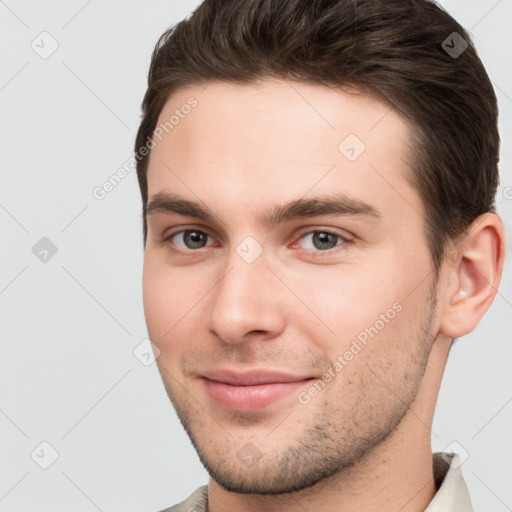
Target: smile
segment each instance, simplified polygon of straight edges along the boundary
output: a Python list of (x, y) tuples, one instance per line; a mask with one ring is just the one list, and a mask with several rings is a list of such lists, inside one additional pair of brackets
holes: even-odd
[(308, 383), (314, 378), (294, 376), (276, 372), (254, 372), (239, 374), (228, 371), (215, 371), (202, 378), (207, 393), (217, 404), (226, 409), (231, 410), (248, 412), (261, 410), (289, 395), (297, 392)]

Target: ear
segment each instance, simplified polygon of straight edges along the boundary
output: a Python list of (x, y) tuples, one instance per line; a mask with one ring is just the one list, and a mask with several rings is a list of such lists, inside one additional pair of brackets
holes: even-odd
[(466, 235), (449, 249), (445, 262), (447, 275), (440, 321), (440, 332), (452, 338), (458, 338), (473, 331), (491, 304), (496, 294), (502, 275), (505, 253), (505, 241), (503, 224), (500, 218), (494, 213), (486, 213), (475, 219), (468, 229)]

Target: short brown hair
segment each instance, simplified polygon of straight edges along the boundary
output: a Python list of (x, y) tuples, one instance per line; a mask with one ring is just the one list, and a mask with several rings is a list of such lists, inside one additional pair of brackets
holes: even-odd
[[(204, 0), (190, 16), (169, 29), (160, 37), (152, 56), (148, 79), (148, 87), (142, 105), (142, 119), (136, 139), (135, 150), (137, 154), (152, 135), (163, 107), (170, 95), (181, 87), (217, 80), (235, 83), (253, 83), (266, 78), (291, 79), (337, 87), (354, 86), (362, 92), (377, 96), (398, 110), (409, 122), (413, 143), (411, 180), (421, 196), (426, 211), (425, 228), (436, 276), (443, 259), (447, 242), (462, 234), (476, 217), (486, 212), (495, 212), (494, 199), (498, 183), (499, 136), (497, 125), (498, 108), (493, 87), (467, 32), (442, 8), (429, 0)], [(137, 173), (143, 201), (143, 235), (146, 242), (147, 172), (150, 154), (137, 159)]]

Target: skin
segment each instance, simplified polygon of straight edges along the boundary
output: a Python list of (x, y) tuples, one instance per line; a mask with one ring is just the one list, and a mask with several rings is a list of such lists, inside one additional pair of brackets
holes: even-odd
[[(211, 221), (157, 209), (149, 214), (144, 266), (144, 307), (150, 338), (160, 351), (157, 363), (170, 399), (209, 473), (209, 511), (297, 511), (424, 510), (437, 491), (433, 480), (430, 438), (434, 408), (452, 339), (472, 331), (493, 300), (501, 276), (504, 255), (503, 226), (496, 214), (478, 217), (441, 267), (437, 284), (423, 226), (424, 208), (420, 197), (409, 181), (409, 127), (401, 116), (373, 97), (336, 90), (320, 85), (268, 79), (248, 86), (216, 82), (179, 89), (168, 99), (159, 119), (164, 122), (193, 95), (198, 105), (152, 149), (148, 172), (149, 201), (166, 192), (200, 204), (214, 213)], [(201, 374), (211, 368), (228, 367), (239, 370), (272, 369), (319, 380), (364, 328), (372, 325), (395, 304), (402, 308), (307, 404), (300, 403), (295, 392), (259, 411), (228, 411), (207, 394)], [(372, 205), (380, 216), (328, 214), (295, 218), (270, 227), (260, 219), (268, 209), (302, 198), (322, 197), (338, 192)], [(350, 162), (337, 147), (350, 134), (355, 134), (367, 147), (358, 158)], [(263, 252), (250, 264), (237, 253), (238, 245), (250, 235)], [(314, 242), (312, 233), (334, 232), (330, 251)], [(260, 457), (252, 466), (236, 454), (244, 447)], [(205, 246), (191, 245), (183, 230), (197, 230), (209, 236), (191, 238)]]

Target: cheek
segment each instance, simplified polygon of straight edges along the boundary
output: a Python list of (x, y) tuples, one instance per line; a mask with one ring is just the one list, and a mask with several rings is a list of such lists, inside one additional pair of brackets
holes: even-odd
[(300, 290), (300, 296), (304, 297), (305, 304), (323, 320), (327, 323), (340, 328), (353, 324), (364, 323), (375, 316), (375, 312), (388, 307), (397, 299), (395, 291), (396, 281), (379, 268), (373, 270), (367, 266), (363, 267), (354, 265), (337, 267), (330, 267), (327, 272), (312, 269), (307, 276), (303, 274), (294, 278), (296, 284), (294, 288)]
[(146, 252), (144, 261), (143, 280), (143, 291), (144, 309), (149, 331), (151, 335), (160, 341), (163, 335), (176, 323), (179, 312), (179, 302), (178, 298), (182, 296), (183, 292), (181, 284), (176, 282), (172, 272), (166, 271), (157, 257), (150, 252)]
[(146, 252), (144, 261), (143, 276), (143, 298), (145, 315), (149, 330), (152, 337), (161, 335), (164, 328), (164, 322), (168, 324), (168, 312), (172, 310), (170, 307), (170, 302), (172, 294), (172, 290), (169, 285), (165, 276), (158, 268), (157, 264), (152, 257), (150, 253)]
[[(143, 282), (143, 296), (145, 316), (149, 332), (153, 341), (163, 350), (171, 344), (173, 340), (179, 338), (184, 329), (188, 332), (192, 329), (198, 329), (200, 325), (197, 321), (201, 300), (208, 291), (207, 283), (199, 276), (198, 272), (184, 267), (173, 268), (166, 264), (158, 254), (147, 251), (144, 259)], [(192, 321), (195, 317), (196, 321)]]
[[(332, 267), (325, 271), (308, 273), (308, 278), (293, 276), (294, 288), (300, 297), (304, 297), (304, 302), (309, 310), (306, 314), (293, 317), (301, 323), (301, 329), (306, 335), (308, 339), (317, 340), (319, 347), (328, 351), (330, 359), (349, 349), (353, 340), (358, 340), (363, 344), (372, 340), (397, 340), (404, 337), (401, 333), (404, 329), (408, 331), (418, 315), (422, 314), (426, 291), (425, 286), (421, 286), (412, 294), (410, 293), (417, 281), (410, 275), (391, 257), (381, 257), (376, 264), (341, 266), (336, 269)], [(291, 275), (288, 282), (292, 282)]]

